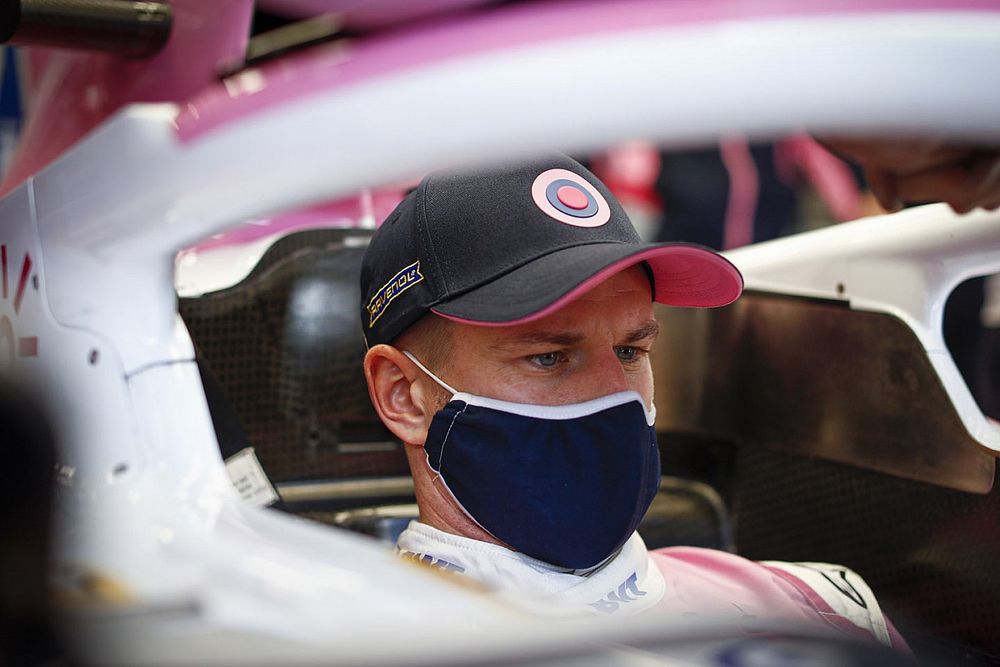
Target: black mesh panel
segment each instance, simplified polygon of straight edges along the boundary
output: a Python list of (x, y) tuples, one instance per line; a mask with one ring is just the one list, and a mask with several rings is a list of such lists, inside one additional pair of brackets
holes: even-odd
[(279, 240), (271, 247), (248, 277), (235, 286), (196, 298), (180, 299), (179, 310), (193, 338), (201, 362), (216, 381), (239, 420), (272, 482), (409, 474), (402, 448), (384, 428), (371, 407), (361, 367), (365, 349), (358, 318), (358, 271), (370, 231), (325, 229), (299, 232)]

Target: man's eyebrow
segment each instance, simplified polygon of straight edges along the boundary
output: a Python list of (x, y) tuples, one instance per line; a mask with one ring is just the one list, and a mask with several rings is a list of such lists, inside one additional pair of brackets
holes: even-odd
[[(547, 345), (555, 347), (571, 347), (581, 342), (584, 338), (584, 334), (569, 332), (539, 331), (531, 331), (488, 345), (492, 350), (501, 351), (519, 346), (540, 345)], [(656, 320), (650, 320), (637, 328), (627, 333), (621, 343), (629, 344), (657, 337), (660, 327)]]
[(495, 350), (502, 350), (524, 345), (550, 345), (558, 347), (570, 347), (577, 344), (583, 340), (584, 336), (578, 333), (564, 332), (534, 331), (511, 337), (490, 345), (489, 347)]
[(648, 339), (654, 338), (659, 334), (660, 326), (656, 320), (650, 320), (639, 327), (629, 332), (625, 337), (623, 342), (627, 344), (637, 342)]

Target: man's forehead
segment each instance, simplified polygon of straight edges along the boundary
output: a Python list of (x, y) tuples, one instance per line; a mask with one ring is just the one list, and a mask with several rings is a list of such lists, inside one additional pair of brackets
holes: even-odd
[(636, 265), (609, 278), (578, 298), (552, 313), (533, 321), (504, 326), (474, 327), (477, 339), (491, 347), (500, 348), (537, 344), (550, 344), (558, 346), (568, 346), (576, 344), (595, 332), (605, 335), (609, 333), (617, 340), (637, 340), (655, 334), (656, 323), (653, 317), (651, 288), (644, 272)]

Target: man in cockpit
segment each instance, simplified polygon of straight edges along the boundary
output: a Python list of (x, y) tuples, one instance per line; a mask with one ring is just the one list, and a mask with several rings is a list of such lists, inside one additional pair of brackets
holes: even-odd
[(653, 302), (686, 307), (718, 307), (736, 300), (744, 286), (738, 269), (712, 250), (687, 244), (643, 244), (611, 192), (579, 163), (559, 154), (519, 164), (430, 174), (403, 201), (374, 235), (361, 267), (362, 319), (368, 348), (364, 368), (371, 399), (383, 423), (406, 444), (420, 515), (399, 538), (398, 550), (492, 586), (583, 613), (625, 616), (654, 609), (669, 614), (739, 620), (751, 617), (818, 624), (905, 650), (907, 645), (883, 615), (871, 590), (854, 571), (834, 565), (753, 562), (729, 553), (688, 547), (648, 551), (636, 529), (658, 490), (660, 470), (654, 423), (653, 377), (649, 354), (659, 328), (653, 314)]

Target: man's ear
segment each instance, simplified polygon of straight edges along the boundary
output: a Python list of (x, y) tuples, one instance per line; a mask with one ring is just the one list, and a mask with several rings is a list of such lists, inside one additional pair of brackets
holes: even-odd
[(413, 362), (397, 349), (389, 345), (379, 344), (369, 349), (364, 360), (364, 371), (371, 400), (382, 422), (404, 443), (423, 446), (433, 415), (433, 397), (426, 391), (427, 383), (422, 381), (422, 373)]

